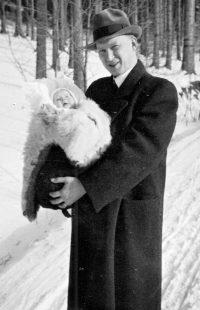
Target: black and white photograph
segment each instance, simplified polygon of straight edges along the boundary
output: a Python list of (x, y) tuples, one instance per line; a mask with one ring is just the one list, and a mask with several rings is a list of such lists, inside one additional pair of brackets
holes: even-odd
[(0, 0), (0, 235), (0, 310), (200, 310), (200, 0)]

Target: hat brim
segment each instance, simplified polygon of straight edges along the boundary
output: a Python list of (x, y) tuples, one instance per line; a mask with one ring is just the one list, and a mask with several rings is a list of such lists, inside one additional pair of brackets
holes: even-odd
[(134, 35), (137, 39), (141, 36), (142, 32), (142, 28), (140, 26), (136, 25), (133, 25), (126, 27), (110, 35), (105, 36), (85, 46), (84, 45), (84, 49), (90, 50), (92, 51), (96, 50), (96, 43), (112, 38), (123, 35)]

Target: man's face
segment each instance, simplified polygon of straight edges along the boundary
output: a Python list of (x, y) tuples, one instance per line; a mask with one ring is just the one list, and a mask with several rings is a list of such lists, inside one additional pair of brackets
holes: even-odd
[(106, 39), (96, 43), (97, 51), (102, 62), (105, 68), (114, 76), (118, 76), (122, 74), (128, 70), (136, 64), (137, 60), (136, 54), (136, 50), (135, 46), (132, 45), (132, 41), (131, 36), (127, 35), (121, 35), (123, 36), (118, 36), (110, 39)]
[(63, 90), (59, 90), (54, 94), (53, 99), (53, 103), (59, 108), (66, 107), (71, 108), (69, 107), (73, 107), (74, 103), (75, 105), (74, 99), (70, 93), (66, 90), (62, 89)]

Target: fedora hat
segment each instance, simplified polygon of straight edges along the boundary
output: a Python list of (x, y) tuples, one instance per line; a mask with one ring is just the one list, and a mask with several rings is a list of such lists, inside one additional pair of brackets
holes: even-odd
[(105, 9), (100, 12), (94, 16), (93, 25), (93, 43), (88, 44), (83, 48), (90, 50), (95, 50), (96, 48), (96, 43), (100, 41), (101, 40), (109, 39), (117, 36), (124, 35), (133, 35), (137, 38), (141, 37), (142, 31), (142, 30), (140, 26), (136, 25), (131, 25), (127, 15), (122, 11), (118, 9), (114, 9), (110, 8), (109, 9)]

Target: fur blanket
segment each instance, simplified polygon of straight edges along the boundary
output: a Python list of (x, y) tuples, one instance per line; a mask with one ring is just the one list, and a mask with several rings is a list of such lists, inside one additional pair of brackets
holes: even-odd
[[(45, 83), (39, 81), (39, 83), (26, 83), (24, 88), (27, 99), (31, 105), (32, 109), (32, 115), (28, 130), (28, 134), (24, 149), (23, 187), (22, 192), (22, 206), (23, 214), (31, 221), (36, 219), (40, 204), (36, 198), (37, 179), (40, 172), (46, 161), (55, 163), (52, 154), (56, 156), (55, 147), (59, 148), (67, 159), (61, 163), (62, 169), (66, 174), (65, 167), (67, 165), (81, 169), (85, 168), (100, 157), (109, 145), (111, 141), (110, 126), (110, 118), (107, 113), (102, 110), (96, 103), (86, 98), (85, 100), (84, 93), (80, 99), (80, 89), (78, 96), (78, 102), (74, 109), (66, 108), (58, 108), (51, 103), (50, 94), (54, 90)], [(50, 179), (53, 176), (48, 175), (49, 170), (54, 170), (54, 176), (62, 176), (57, 174), (59, 169), (57, 160), (57, 166), (53, 164), (45, 171), (46, 177)], [(70, 83), (67, 78), (65, 86), (62, 79), (62, 87), (69, 88)], [(41, 192), (43, 189), (43, 184), (39, 184)], [(52, 190), (48, 190), (47, 195)], [(54, 147), (54, 153), (51, 152)], [(57, 87), (61, 87), (59, 84)]]

